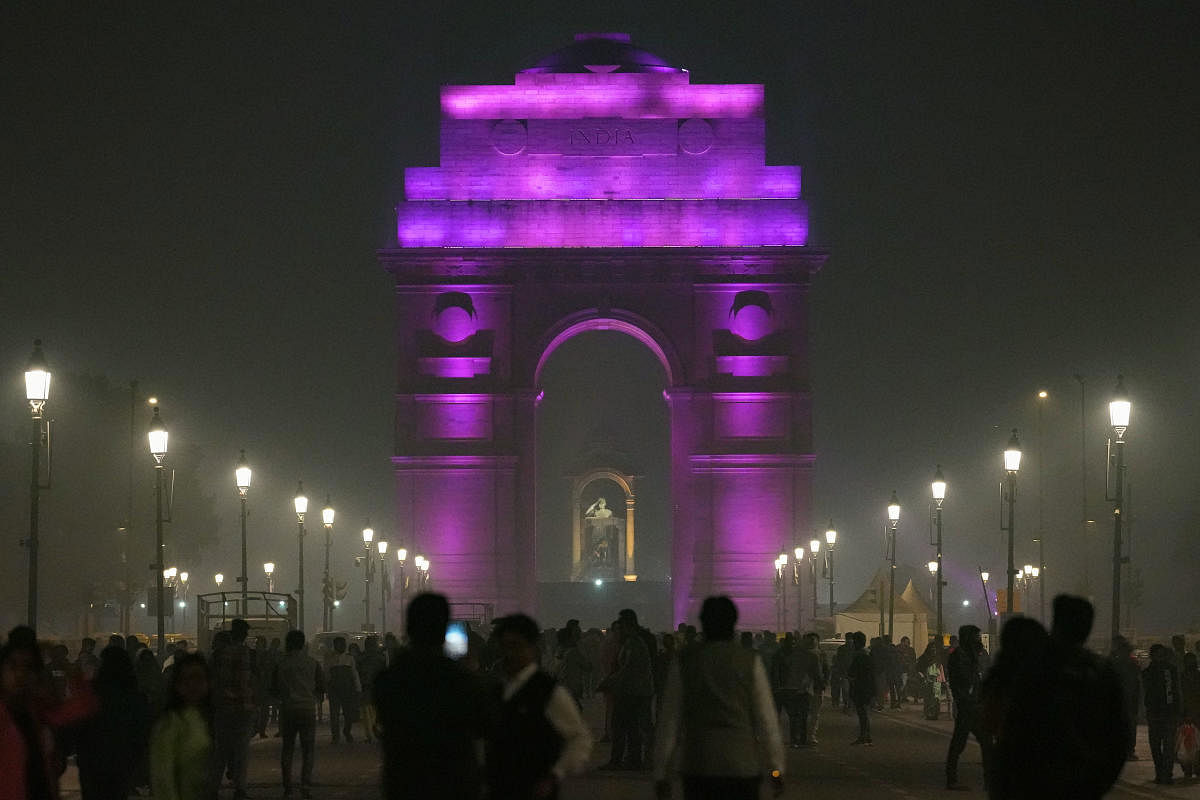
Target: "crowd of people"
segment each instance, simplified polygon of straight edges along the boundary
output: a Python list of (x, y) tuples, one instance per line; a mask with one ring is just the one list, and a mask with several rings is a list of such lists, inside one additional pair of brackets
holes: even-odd
[[(985, 785), (991, 798), (1100, 797), (1113, 785), (1125, 761), (1133, 757), (1138, 710), (1144, 709), (1157, 783), (1170, 783), (1181, 746), (1191, 747), (1181, 765), (1186, 776), (1197, 772), (1195, 724), (1200, 717), (1200, 642), (1188, 653), (1182, 637), (1151, 647), (1144, 668), (1129, 643), (1119, 638), (1106, 658), (1085, 649), (1094, 611), (1085, 599), (1056, 597), (1051, 631), (1028, 617), (1006, 623), (995, 660), (986, 652), (979, 628), (966, 624), (945, 648), (935, 637), (918, 657), (909, 640), (849, 632), (835, 649), (814, 633), (745, 632), (735, 638), (737, 609), (727, 597), (708, 598), (700, 612), (701, 631), (683, 622), (672, 632), (655, 635), (625, 608), (607, 630), (582, 630), (577, 619), (544, 633), (530, 617), (518, 613), (495, 621), (488, 636), (469, 630), (466, 655), (451, 659), (444, 646), (449, 618), (447, 598), (426, 592), (407, 608), (407, 642), (368, 636), (361, 647), (338, 636), (314, 658), (302, 631), (289, 631), (283, 641), (249, 640), (250, 624), (240, 619), (214, 634), (210, 653), (198, 653), (181, 641), (162, 661), (137, 638), (114, 636), (97, 655), (95, 641), (85, 638), (73, 662), (65, 645), (43, 646), (30, 628), (14, 628), (0, 652), (0, 798), (52, 800), (70, 755), (75, 757), (83, 800), (147, 793), (168, 800), (213, 800), (224, 783), (244, 799), (251, 738), (279, 738), (280, 782), (285, 797), (312, 795), (317, 727), (326, 711), (332, 743), (379, 740), (383, 755), (382, 785), (386, 797), (515, 798), (556, 797), (561, 781), (588, 768), (594, 734), (583, 720), (584, 702), (599, 694), (609, 755), (602, 770), (652, 771), (657, 796), (669, 797), (673, 770), (681, 773), (686, 798), (756, 798), (764, 777), (781, 793), (786, 749), (815, 746), (825, 695), (833, 708), (858, 717), (855, 745), (872, 746), (871, 715), (917, 701), (935, 719), (945, 696), (955, 721), (945, 761), (946, 788), (961, 789), (957, 766), (970, 736), (980, 742)], [(301, 765), (293, 774), (297, 739)]]

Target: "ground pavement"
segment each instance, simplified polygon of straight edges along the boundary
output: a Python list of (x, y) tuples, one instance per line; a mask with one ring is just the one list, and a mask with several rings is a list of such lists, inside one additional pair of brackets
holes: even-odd
[[(823, 708), (817, 746), (788, 752), (785, 797), (809, 800), (845, 800), (867, 796), (875, 800), (915, 800), (919, 798), (984, 798), (979, 750), (972, 740), (960, 763), (960, 780), (971, 787), (970, 791), (948, 793), (944, 788), (944, 757), (952, 725), (948, 719), (924, 721), (917, 706), (909, 706), (902, 710), (880, 712), (872, 716), (873, 747), (850, 746), (858, 731), (855, 717)], [(318, 727), (314, 800), (378, 799), (379, 756), (377, 747), (360, 741), (353, 744), (331, 744), (327, 727)], [(595, 768), (607, 760), (609, 744), (596, 742), (592, 771), (569, 781), (562, 793), (563, 800), (612, 800), (616, 798), (653, 798), (653, 788), (649, 772), (599, 772)], [(1110, 798), (1200, 799), (1200, 780), (1184, 781), (1176, 770), (1176, 784), (1170, 788), (1152, 785), (1153, 767), (1147, 758), (1146, 728), (1139, 728), (1138, 751), (1143, 760), (1128, 763)], [(251, 747), (250, 792), (251, 798), (276, 798), (281, 796), (278, 766), (279, 739), (254, 740)], [(585, 712), (598, 737), (603, 725), (603, 705), (595, 700), (587, 702)], [(79, 797), (73, 766), (63, 778), (64, 797)], [(298, 781), (299, 752), (294, 767)], [(228, 786), (221, 797), (231, 797)], [(682, 797), (678, 786), (673, 796)], [(765, 788), (761, 797), (770, 797)]]

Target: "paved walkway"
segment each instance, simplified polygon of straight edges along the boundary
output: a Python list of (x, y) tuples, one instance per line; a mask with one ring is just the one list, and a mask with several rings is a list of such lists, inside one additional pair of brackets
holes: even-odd
[[(952, 724), (947, 718), (935, 722), (924, 720), (918, 707), (910, 706), (902, 710), (877, 713), (871, 718), (875, 745), (869, 749), (849, 745), (857, 731), (855, 717), (824, 708), (818, 746), (788, 752), (787, 789), (784, 797), (808, 800), (845, 800), (867, 796), (877, 800), (911, 800), (949, 797), (942, 786), (944, 756)], [(318, 727), (314, 800), (379, 799), (379, 753), (377, 747), (360, 741), (353, 744), (332, 744), (327, 728)], [(593, 755), (593, 770), (569, 782), (562, 792), (562, 800), (613, 800), (617, 798), (652, 799), (653, 791), (649, 772), (600, 772), (594, 768), (607, 761), (609, 744), (597, 742)], [(1144, 759), (1128, 763), (1110, 798), (1200, 799), (1200, 781), (1179, 778), (1172, 788), (1152, 785), (1153, 766), (1147, 759), (1146, 728), (1139, 728), (1138, 751)], [(251, 744), (250, 793), (252, 798), (277, 798), (281, 796), (278, 761), (279, 739), (256, 740)], [(959, 777), (974, 789), (953, 793), (955, 797), (984, 799), (979, 748), (972, 741), (962, 759)], [(598, 738), (603, 725), (603, 706), (597, 699), (586, 704), (585, 712)], [(63, 778), (64, 797), (78, 797), (78, 786), (73, 766)], [(232, 794), (226, 786), (221, 796), (228, 799)], [(294, 769), (299, 771), (299, 754)]]

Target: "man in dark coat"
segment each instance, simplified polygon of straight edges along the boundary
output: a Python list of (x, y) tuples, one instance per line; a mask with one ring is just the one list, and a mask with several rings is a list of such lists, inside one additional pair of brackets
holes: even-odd
[(854, 633), (854, 648), (847, 674), (850, 684), (850, 693), (859, 721), (859, 736), (852, 744), (872, 745), (869, 717), (871, 706), (876, 694), (875, 676), (871, 656), (865, 651), (866, 635), (860, 631)]
[(498, 698), (487, 693), (481, 680), (444, 654), (443, 647), (449, 616), (449, 604), (443, 595), (427, 593), (416, 596), (407, 609), (407, 631), (411, 645), (399, 651), (391, 666), (376, 675), (374, 689), (383, 754), (383, 792), (386, 799), (438, 797), (450, 800), (477, 800), (483, 787), (481, 766), (477, 756)]
[(985, 776), (991, 759), (991, 736), (982, 730), (980, 709), (982, 673), (979, 656), (983, 648), (979, 628), (973, 625), (964, 625), (959, 628), (959, 646), (950, 655), (947, 662), (947, 678), (955, 703), (956, 713), (954, 727), (946, 758), (946, 785), (948, 789), (968, 789), (958, 782), (958, 761), (966, 745), (969, 736), (973, 734), (981, 746)]
[(1142, 679), (1148, 728), (1149, 744), (1156, 771), (1155, 784), (1173, 784), (1174, 754), (1174, 739), (1180, 711), (1180, 682), (1178, 670), (1172, 660), (1172, 651), (1160, 644), (1154, 644), (1150, 650), (1151, 663), (1142, 673)]

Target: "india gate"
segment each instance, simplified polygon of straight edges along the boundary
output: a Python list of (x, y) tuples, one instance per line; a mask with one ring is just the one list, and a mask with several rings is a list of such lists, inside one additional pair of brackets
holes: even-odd
[[(808, 247), (808, 212), (801, 195), (801, 168), (766, 164), (763, 85), (693, 83), (689, 73), (636, 46), (623, 34), (583, 34), (505, 84), (442, 87), (439, 165), (406, 168), (393, 241), (378, 257), (394, 279), (398, 352), (395, 426), (396, 536), (431, 561), (432, 586), (455, 601), (488, 604), (499, 614), (520, 608), (560, 624), (563, 611), (538, 598), (539, 543), (552, 536), (569, 538), (571, 558), (549, 566), (567, 582), (611, 581), (637, 585), (639, 536), (637, 466), (614, 463), (601, 454), (556, 485), (536, 483), (543, 368), (557, 348), (583, 332), (608, 331), (631, 337), (653, 355), (665, 372), (670, 455), (669, 530), (652, 532), (669, 540), (669, 574), (659, 585), (670, 624), (694, 617), (704, 596), (727, 593), (739, 604), (743, 625), (768, 628), (776, 618), (771, 562), (810, 529), (813, 453), (808, 361), (808, 286), (827, 254)], [(535, 508), (546, 491), (563, 511), (562, 525), (541, 531)], [(592, 498), (587, 487), (601, 478), (621, 491)], [(618, 605), (597, 611), (610, 619)]]

